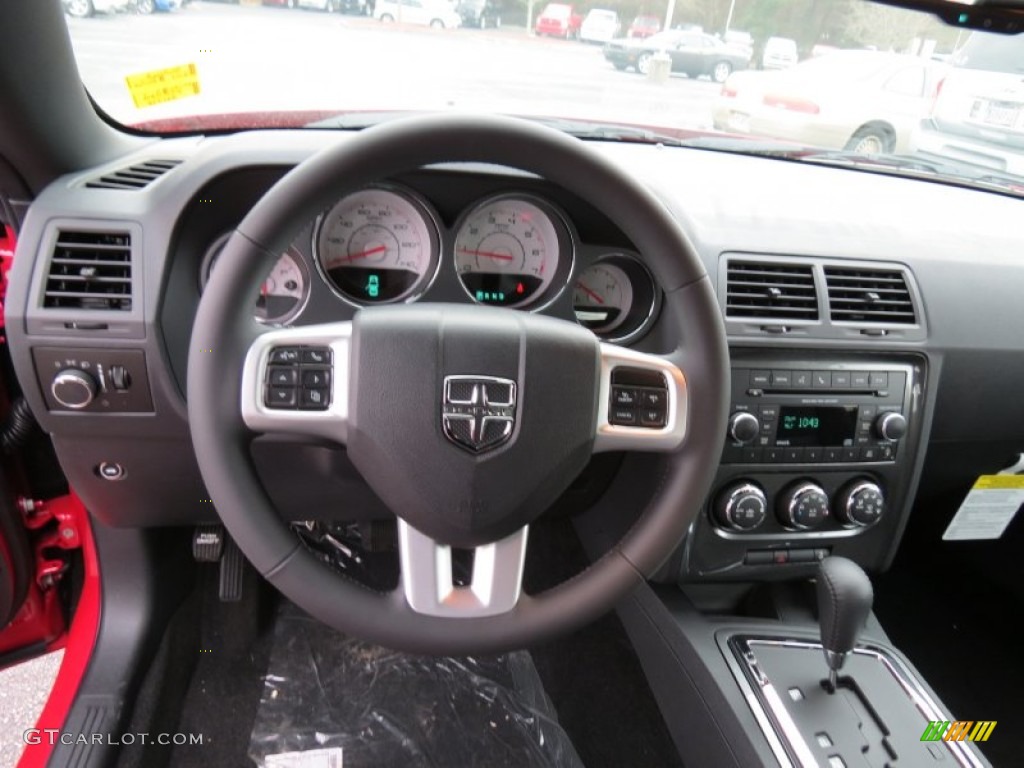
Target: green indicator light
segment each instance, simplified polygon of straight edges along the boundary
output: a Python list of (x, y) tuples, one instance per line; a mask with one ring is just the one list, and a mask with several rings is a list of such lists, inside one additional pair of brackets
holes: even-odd
[(484, 292), (480, 290), (476, 291), (476, 299), (481, 302), (484, 298)]
[(961, 13), (958, 18), (959, 23), (966, 23), (969, 19), (969, 14), (965, 13)]
[(504, 301), (505, 297), (505, 295), (504, 293), (500, 293), (498, 294), (498, 298), (500, 301)]
[(379, 276), (375, 274), (369, 275), (366, 287), (366, 292), (369, 297), (376, 298), (379, 296), (380, 285)]

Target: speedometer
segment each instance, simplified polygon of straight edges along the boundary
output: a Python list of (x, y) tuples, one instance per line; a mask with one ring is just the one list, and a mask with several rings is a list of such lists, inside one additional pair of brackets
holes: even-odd
[(560, 241), (553, 217), (536, 204), (523, 198), (506, 197), (486, 202), (471, 211), (460, 226), (455, 243), (455, 264), (458, 275), (466, 291), (476, 302), (501, 306), (518, 307), (533, 303), (547, 291), (560, 267)]
[(437, 230), (425, 206), (409, 193), (388, 188), (373, 187), (361, 190), (343, 198), (322, 217), (317, 234), (317, 263), (326, 281), (339, 295), (358, 304), (388, 303), (414, 297), (423, 291), (436, 271), (439, 248)]

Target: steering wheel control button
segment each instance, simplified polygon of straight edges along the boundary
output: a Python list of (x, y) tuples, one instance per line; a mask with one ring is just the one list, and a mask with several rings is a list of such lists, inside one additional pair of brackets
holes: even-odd
[(294, 364), (300, 362), (300, 350), (296, 348), (290, 348), (280, 347), (272, 350), (269, 359), (269, 363), (279, 363)]
[(117, 481), (123, 479), (127, 473), (121, 464), (114, 462), (102, 462), (97, 466), (96, 471), (101, 478), (111, 481)]
[(715, 517), (720, 526), (735, 531), (751, 531), (760, 526), (767, 518), (768, 503), (764, 492), (756, 484), (745, 482), (728, 486), (717, 498), (714, 509)]
[(302, 387), (302, 397), (301, 406), (303, 409), (326, 410), (329, 403), (329, 396), (327, 388), (312, 388)]
[(636, 406), (638, 402), (638, 394), (636, 388), (616, 386), (612, 390), (612, 402), (614, 407), (631, 408)]
[(297, 383), (297, 370), (291, 367), (275, 366), (271, 366), (269, 370), (268, 379), (271, 386), (280, 387), (295, 386)]
[(637, 423), (637, 409), (630, 407), (617, 407), (613, 406), (610, 413), (609, 422), (614, 425), (627, 426), (635, 426)]
[(848, 485), (841, 490), (836, 502), (836, 515), (844, 525), (850, 526), (863, 527), (876, 523), (884, 515), (885, 505), (884, 495), (880, 486), (875, 482), (868, 480), (858, 480)]
[(782, 493), (778, 500), (777, 512), (780, 522), (788, 528), (796, 530), (805, 530), (814, 528), (821, 524), (829, 516), (829, 499), (826, 493), (817, 483), (806, 481), (791, 486)]
[(266, 404), (269, 408), (290, 409), (295, 408), (297, 404), (297, 391), (295, 387), (272, 387), (267, 389)]
[(331, 363), (331, 354), (329, 349), (324, 348), (301, 349), (301, 362), (304, 364), (323, 365)]
[(303, 388), (324, 388), (329, 386), (330, 382), (330, 373), (328, 369), (304, 369), (302, 372), (302, 384)]
[(646, 427), (660, 428), (665, 425), (666, 415), (664, 408), (642, 408), (640, 411), (640, 425)]

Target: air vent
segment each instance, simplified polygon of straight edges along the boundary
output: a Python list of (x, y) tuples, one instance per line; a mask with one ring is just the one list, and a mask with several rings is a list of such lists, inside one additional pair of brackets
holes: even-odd
[(87, 182), (85, 187), (92, 188), (128, 190), (138, 190), (144, 188), (161, 176), (182, 162), (178, 160), (167, 160), (155, 159), (133, 165), (105, 175)]
[(734, 318), (748, 318), (813, 321), (818, 319), (818, 304), (812, 266), (771, 262), (730, 261), (727, 268), (727, 297), (726, 316)]
[(888, 270), (835, 267), (825, 267), (825, 276), (830, 306), (830, 316), (833, 322), (864, 322), (894, 325), (914, 325), (917, 321), (910, 292), (903, 272), (897, 269)]
[(58, 234), (49, 267), (44, 297), (44, 308), (68, 308), (88, 310), (113, 310), (130, 311), (132, 307), (132, 290), (131, 235), (126, 232), (97, 232), (60, 230)]

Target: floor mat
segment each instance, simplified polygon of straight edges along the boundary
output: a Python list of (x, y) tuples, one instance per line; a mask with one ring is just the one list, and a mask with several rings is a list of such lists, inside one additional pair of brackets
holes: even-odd
[(275, 627), (274, 644), (250, 744), (250, 757), (261, 767), (331, 768), (343, 764), (345, 768), (431, 768), (445, 766), (501, 768), (582, 768), (582, 763), (558, 721), (528, 652), (461, 658), (417, 656), (391, 651), (335, 632), (288, 604), (283, 605)]

